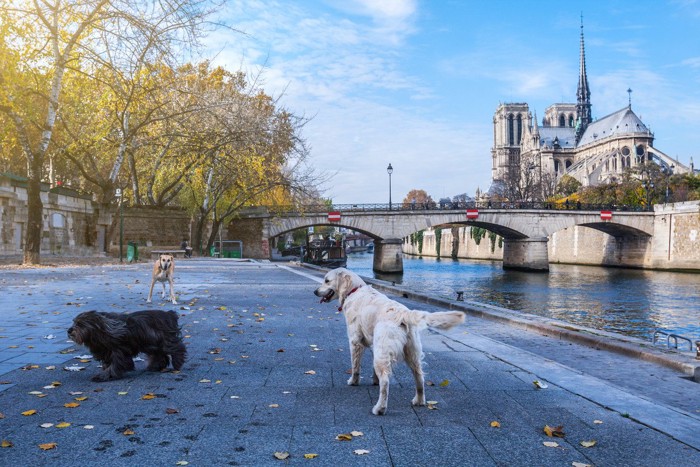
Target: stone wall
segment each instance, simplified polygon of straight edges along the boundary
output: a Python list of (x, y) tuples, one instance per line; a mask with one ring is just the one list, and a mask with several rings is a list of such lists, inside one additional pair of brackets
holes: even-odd
[[(69, 188), (57, 187), (49, 189), (49, 185), (43, 185), (40, 196), (43, 204), (43, 227), (40, 253), (44, 255), (93, 255), (102, 254), (111, 218), (110, 208), (93, 202), (91, 196), (82, 194)], [(23, 254), (26, 231), (26, 221), (28, 216), (27, 202), (26, 179), (8, 175), (0, 175), (0, 255), (19, 255)]]
[[(135, 242), (138, 246), (140, 251), (147, 253), (150, 249), (179, 248), (183, 238), (192, 239), (191, 231), (192, 225), (190, 215), (185, 211), (179, 208), (139, 206), (137, 207), (125, 207), (123, 211), (123, 244), (125, 245), (129, 242)], [(118, 210), (113, 217), (112, 224), (110, 228), (111, 234), (110, 251), (112, 255), (118, 255), (119, 241), (119, 231), (120, 215)]]
[(266, 224), (263, 218), (257, 218), (238, 219), (234, 219), (228, 225), (226, 231), (227, 240), (238, 240), (243, 242), (243, 257), (247, 258), (270, 259), (270, 246), (268, 240), (260, 236)]
[[(497, 236), (490, 236), (488, 232), (475, 229), (473, 234), (471, 227), (449, 227), (440, 229), (440, 258), (463, 258), (493, 260), (502, 260), (503, 254), (503, 245), (501, 239)], [(418, 256), (437, 257), (437, 249), (436, 229), (429, 229), (423, 232), (423, 240), (422, 253), (419, 254), (418, 242), (414, 239), (412, 244), (410, 236), (404, 239), (403, 250), (406, 254)], [(479, 239), (472, 238), (473, 236)]]

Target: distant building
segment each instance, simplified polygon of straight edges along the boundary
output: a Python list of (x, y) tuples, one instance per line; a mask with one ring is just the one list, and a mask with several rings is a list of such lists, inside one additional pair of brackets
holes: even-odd
[(693, 171), (692, 167), (685, 166), (654, 147), (654, 135), (632, 109), (630, 97), (628, 106), (596, 120), (592, 118), (590, 92), (586, 69), (583, 27), (581, 24), (580, 51), (580, 68), (576, 103), (555, 103), (546, 108), (541, 124), (537, 123), (537, 115), (533, 116), (527, 103), (504, 103), (499, 105), (494, 115), (494, 141), (492, 151), (492, 191), (497, 191), (511, 184), (536, 181), (539, 190), (546, 191), (543, 186), (553, 186), (563, 174), (571, 175), (585, 186), (596, 185), (617, 179), (625, 169), (652, 161), (658, 164), (666, 170), (673, 169), (673, 173), (687, 173)]

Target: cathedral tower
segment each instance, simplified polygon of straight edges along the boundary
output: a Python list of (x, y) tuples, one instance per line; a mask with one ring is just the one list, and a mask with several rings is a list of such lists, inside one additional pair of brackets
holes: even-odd
[(581, 18), (580, 53), (580, 63), (579, 78), (577, 92), (577, 103), (576, 108), (577, 112), (576, 135), (576, 142), (578, 142), (588, 126), (592, 121), (589, 84), (587, 79), (583, 27), (583, 23)]

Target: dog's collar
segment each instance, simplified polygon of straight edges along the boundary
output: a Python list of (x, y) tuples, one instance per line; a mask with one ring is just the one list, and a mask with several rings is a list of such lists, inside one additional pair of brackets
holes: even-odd
[[(346, 296), (344, 300), (344, 301), (348, 299), (347, 298), (355, 292), (360, 288), (363, 286), (361, 284), (360, 286), (353, 288)], [(338, 306), (338, 311), (341, 311), (342, 313), (342, 304), (339, 308)]]

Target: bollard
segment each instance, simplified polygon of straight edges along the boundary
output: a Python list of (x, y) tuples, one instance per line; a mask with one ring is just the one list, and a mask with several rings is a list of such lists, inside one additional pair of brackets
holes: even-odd
[(457, 296), (456, 300), (458, 301), (462, 301), (464, 300), (463, 297), (464, 292), (462, 291), (456, 291)]
[(699, 340), (695, 342), (696, 348), (696, 357), (694, 357), (698, 360), (700, 360), (700, 340)]

